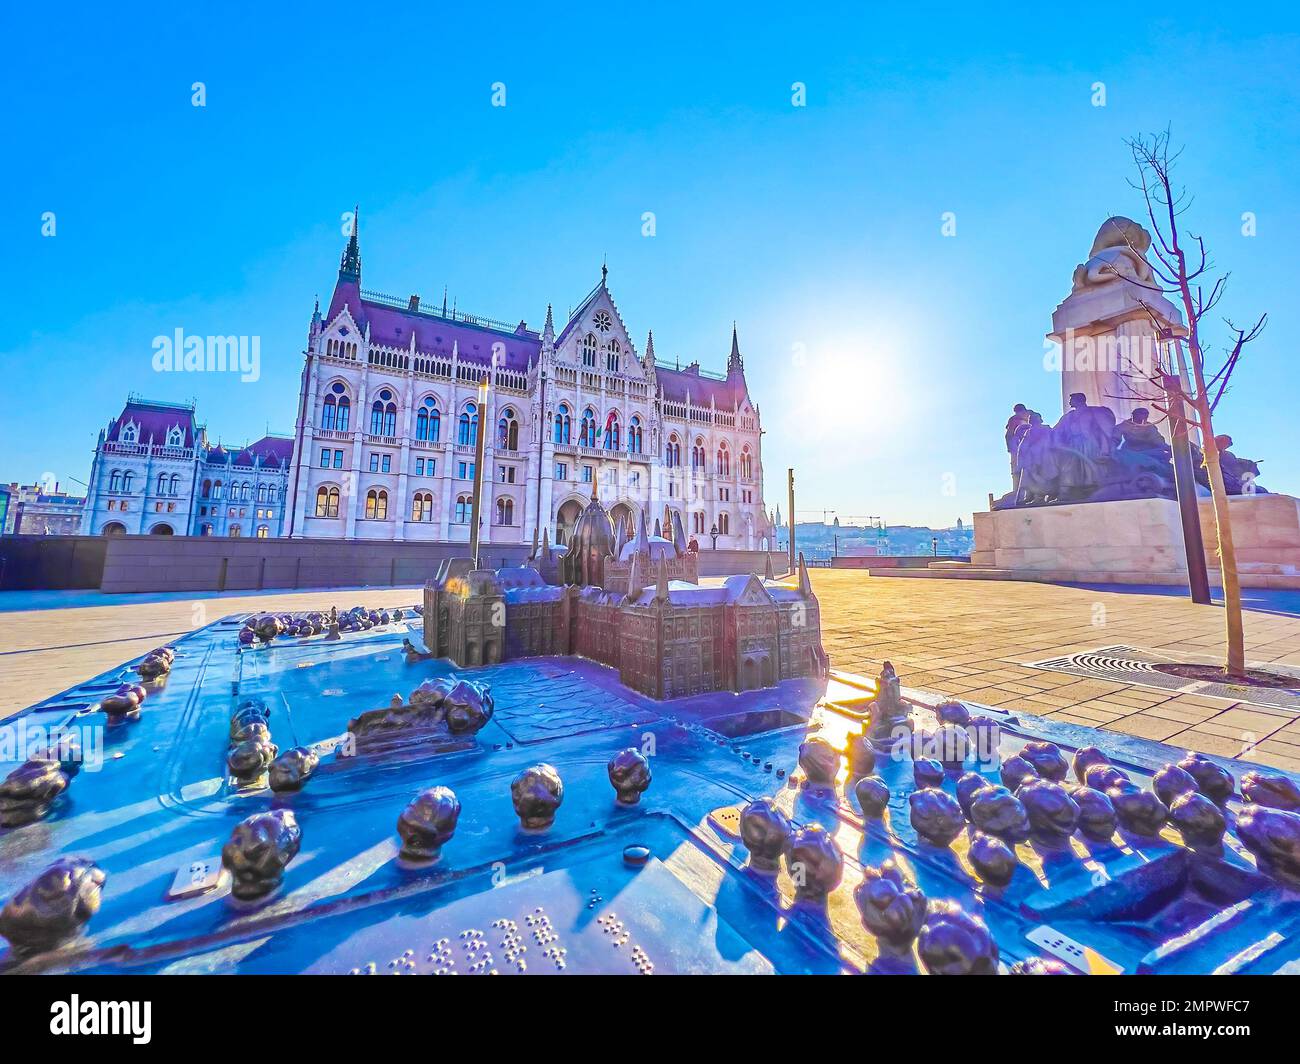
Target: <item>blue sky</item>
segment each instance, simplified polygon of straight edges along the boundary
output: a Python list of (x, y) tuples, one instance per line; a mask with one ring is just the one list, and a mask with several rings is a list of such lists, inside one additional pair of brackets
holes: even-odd
[[(1189, 220), (1232, 276), (1224, 313), (1271, 318), (1220, 409), (1219, 428), (1235, 436), (1238, 453), (1265, 459), (1263, 484), (1300, 492), (1295, 372), (1300, 306), (1293, 293), (1300, 261), (1300, 34), (1283, 6), (1180, 4), (1171, 20), (1104, 5), (1009, 15), (941, 7), (742, 5), (728, 15), (700, 4), (621, 10), (619, 5), (312, 6), (306, 15), (255, 5), (124, 7), (57, 17), (29, 7), (5, 16), (12, 47), (0, 75), (12, 155), (0, 175), (0, 269), (9, 325), (0, 336), (0, 480), (86, 479), (96, 434), (132, 391), (167, 400), (195, 399), (212, 435), (234, 443), (291, 427), (312, 296), (329, 297), (341, 248), (340, 215), (360, 201), (365, 287), (440, 301), (444, 284), (463, 310), (539, 325), (549, 300), (560, 315), (590, 289), (607, 257), (610, 287), (639, 346), (653, 327), (658, 358), (723, 368), (735, 318), (752, 392), (763, 410), (768, 505), (784, 498), (784, 468), (797, 468), (800, 510), (948, 526), (1009, 486), (1001, 429), (1013, 401), (1059, 415), (1059, 381), (1043, 370), (1043, 335), (1100, 223), (1111, 213), (1141, 214), (1123, 138), (1169, 125), (1186, 149), (1180, 175), (1196, 197)], [(261, 336), (262, 379), (154, 373), (152, 338), (175, 331)], [(1258, 215), (1258, 236), (1240, 235), (1244, 211)], [(492, 83), (505, 82), (507, 107), (491, 107)], [(44, 211), (56, 212), (57, 236), (40, 235)], [(791, 106), (792, 83), (807, 84), (807, 106)], [(193, 82), (206, 83), (206, 107), (191, 106)], [(940, 234), (945, 211), (956, 212), (956, 237)], [(643, 212), (656, 214), (656, 236), (642, 237)], [(1096, 81), (1106, 84), (1106, 107), (1091, 104)]]

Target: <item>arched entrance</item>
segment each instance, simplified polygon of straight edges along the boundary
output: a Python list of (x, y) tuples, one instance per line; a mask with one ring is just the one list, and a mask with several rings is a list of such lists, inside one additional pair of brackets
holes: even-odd
[(630, 529), (629, 538), (635, 537), (637, 526), (637, 511), (631, 503), (620, 501), (611, 508), (609, 512), (616, 537), (620, 528)]
[(153, 526), (148, 533), (151, 535), (161, 535), (170, 536), (174, 534), (174, 531), (170, 525), (165, 523), (160, 523)]
[(583, 504), (575, 499), (570, 499), (561, 505), (557, 513), (556, 521), (555, 540), (556, 545), (563, 545), (570, 542), (574, 528), (583, 508)]
[(101, 529), (101, 535), (106, 536), (115, 536), (127, 534), (125, 527), (122, 523), (114, 521), (107, 524)]

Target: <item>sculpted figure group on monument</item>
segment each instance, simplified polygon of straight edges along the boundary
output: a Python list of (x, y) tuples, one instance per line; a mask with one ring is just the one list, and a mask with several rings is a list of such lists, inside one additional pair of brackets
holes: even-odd
[[(1005, 427), (1004, 438), (1010, 459), (1014, 489), (993, 504), (995, 509), (1058, 503), (1159, 497), (1175, 498), (1172, 451), (1144, 406), (1135, 408), (1130, 417), (1119, 423), (1108, 407), (1090, 405), (1082, 392), (1070, 395), (1069, 408), (1054, 426), (1048, 426), (1039, 413), (1017, 403)], [(1230, 436), (1216, 437), (1221, 452), (1220, 464), (1229, 495), (1267, 493), (1255, 480), (1260, 470), (1257, 462), (1232, 455)], [(1209, 488), (1202, 451), (1193, 443), (1191, 447), (1197, 484), (1207, 493)]]

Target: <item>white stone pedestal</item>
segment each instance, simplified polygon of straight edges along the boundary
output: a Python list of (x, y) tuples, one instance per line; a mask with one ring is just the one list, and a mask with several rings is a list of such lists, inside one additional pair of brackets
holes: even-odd
[[(1150, 499), (1032, 507), (974, 514), (975, 546), (968, 569), (992, 577), (1057, 581), (1150, 584), (1182, 584), (1187, 578), (1182, 532), (1177, 502), (1170, 500)], [(1300, 500), (1290, 496), (1269, 494), (1230, 498), (1231, 525), (1243, 587), (1300, 588)], [(1200, 500), (1200, 513), (1211, 583), (1220, 584), (1213, 513), (1209, 498)]]

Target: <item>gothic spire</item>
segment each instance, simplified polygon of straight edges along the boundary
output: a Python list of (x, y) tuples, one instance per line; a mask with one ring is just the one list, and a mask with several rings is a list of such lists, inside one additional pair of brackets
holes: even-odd
[(669, 600), (668, 578), (667, 574), (666, 561), (662, 555), (658, 561), (655, 600), (667, 603)]
[(552, 305), (548, 303), (545, 322), (542, 337), (545, 343), (553, 344), (555, 339), (555, 333), (553, 319)]
[(340, 269), (340, 279), (347, 279), (359, 282), (360, 278), (361, 264), (359, 248), (359, 204), (354, 209), (349, 240), (341, 260)]
[(636, 554), (644, 553), (649, 556), (649, 536), (645, 511), (643, 509), (640, 514), (638, 531), (636, 541)]
[(634, 554), (631, 561), (631, 565), (629, 571), (629, 581), (627, 593), (627, 597), (629, 601), (635, 601), (639, 596), (642, 590), (640, 571), (640, 554)]
[(686, 539), (679, 511), (673, 509), (671, 526), (673, 542), (677, 558), (685, 555)]
[(649, 363), (653, 364), (655, 359), (653, 337), (653, 330), (649, 330), (646, 347), (645, 360)]
[(728, 361), (728, 369), (730, 372), (733, 368), (738, 370), (743, 369), (743, 360), (739, 351), (737, 329), (736, 324), (733, 320), (733, 331), (731, 345), (731, 349)]
[(800, 596), (804, 598), (811, 598), (813, 594), (810, 580), (803, 552), (801, 550), (798, 554), (798, 588)]

